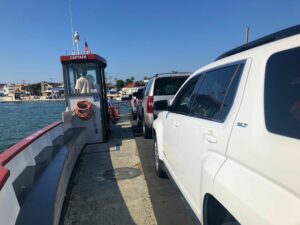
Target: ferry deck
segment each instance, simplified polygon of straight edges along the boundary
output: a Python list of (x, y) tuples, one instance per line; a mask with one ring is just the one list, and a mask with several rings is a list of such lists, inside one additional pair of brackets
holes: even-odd
[(132, 225), (136, 224), (140, 225), (153, 224), (171, 225), (178, 224), (187, 225), (194, 224), (190, 214), (179, 192), (169, 179), (164, 179), (158, 178), (155, 174), (153, 166), (153, 141), (144, 139), (142, 135), (142, 129), (136, 125), (136, 122), (130, 120), (129, 116), (123, 115), (116, 125), (112, 125), (110, 137), (107, 143), (87, 145), (82, 152), (77, 161), (69, 186), (61, 220), (61, 224), (65, 225), (82, 224), (94, 225), (99, 224), (111, 225), (115, 224), (126, 225)]

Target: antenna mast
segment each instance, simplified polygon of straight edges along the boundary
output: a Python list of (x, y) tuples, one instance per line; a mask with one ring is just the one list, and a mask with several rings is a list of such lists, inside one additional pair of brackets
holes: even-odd
[(72, 51), (72, 55), (76, 54), (75, 53), (75, 45), (73, 36), (74, 32), (73, 25), (72, 13), (71, 2), (73, 0), (69, 0), (69, 8), (70, 18), (71, 30), (72, 44), (73, 48)]
[(246, 32), (246, 47), (248, 47), (249, 39), (249, 27), (247, 27)]

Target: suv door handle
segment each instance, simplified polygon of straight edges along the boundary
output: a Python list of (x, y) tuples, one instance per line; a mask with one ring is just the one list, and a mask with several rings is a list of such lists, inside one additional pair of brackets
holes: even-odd
[(205, 132), (204, 131), (203, 138), (210, 143), (217, 143), (217, 137), (213, 135), (213, 132), (209, 130)]

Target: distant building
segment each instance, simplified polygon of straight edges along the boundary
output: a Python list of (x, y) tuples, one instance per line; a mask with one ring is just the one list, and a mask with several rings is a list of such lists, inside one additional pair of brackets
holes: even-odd
[(43, 81), (42, 83), (41, 81), (41, 92), (43, 96), (50, 97), (59, 97), (63, 95), (64, 95), (64, 83), (62, 82), (56, 83)]
[(128, 95), (130, 95), (136, 92), (138, 88), (139, 87), (141, 87), (135, 83), (131, 83), (122, 88), (122, 93)]
[(11, 97), (13, 101), (15, 98), (15, 84), (8, 84), (5, 89), (5, 91), (7, 94), (7, 96)]
[(4, 96), (8, 96), (9, 94), (9, 85), (5, 85), (3, 89), (4, 93)]
[(7, 84), (0, 84), (0, 96), (7, 96), (8, 92), (7, 94), (8, 89), (7, 88)]

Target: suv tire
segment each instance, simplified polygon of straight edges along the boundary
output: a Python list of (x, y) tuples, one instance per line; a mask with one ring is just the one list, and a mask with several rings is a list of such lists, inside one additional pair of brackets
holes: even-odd
[(144, 120), (143, 121), (143, 134), (144, 138), (149, 139), (153, 138), (152, 137), (152, 132), (151, 128), (148, 128)]
[(156, 175), (161, 178), (166, 178), (168, 177), (165, 171), (163, 170), (162, 165), (162, 161), (159, 159), (158, 148), (156, 137), (154, 135), (154, 145), (153, 149), (154, 155), (154, 166)]

